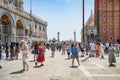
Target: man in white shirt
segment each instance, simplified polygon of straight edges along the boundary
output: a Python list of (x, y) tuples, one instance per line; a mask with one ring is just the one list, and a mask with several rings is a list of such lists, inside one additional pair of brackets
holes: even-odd
[(90, 45), (90, 57), (94, 57), (95, 53), (95, 43), (91, 42)]

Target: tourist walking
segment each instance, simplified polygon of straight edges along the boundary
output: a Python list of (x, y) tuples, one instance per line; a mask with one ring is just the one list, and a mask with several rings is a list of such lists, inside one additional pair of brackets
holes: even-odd
[(13, 60), (14, 58), (14, 44), (15, 43), (11, 42), (10, 49), (10, 59)]
[(51, 45), (51, 51), (52, 57), (54, 57), (56, 48), (56, 45), (54, 41), (53, 41)]
[(117, 42), (114, 44), (115, 48), (116, 57), (119, 57), (119, 53), (120, 49), (119, 50), (120, 46), (118, 42)]
[(70, 43), (68, 43), (67, 50), (68, 59), (70, 59), (71, 47)]
[(34, 45), (34, 61), (36, 61), (38, 54), (38, 42), (36, 41)]
[(41, 66), (45, 66), (43, 64), (43, 62), (45, 59), (45, 51), (44, 53), (45, 49), (44, 51), (44, 46), (42, 42), (40, 42), (38, 46), (38, 51), (37, 62), (36, 60), (35, 64), (37, 67), (37, 63), (41, 63)]
[(105, 48), (106, 47), (102, 44), (104, 43), (100, 43), (100, 57), (101, 55), (100, 59), (104, 59), (104, 58), (105, 50), (104, 52)]
[(96, 52), (96, 57), (99, 57), (100, 55), (100, 47), (99, 49), (100, 44), (98, 43), (97, 42), (95, 46)]
[(65, 55), (66, 45), (65, 41), (64, 43), (63, 41), (62, 48), (62, 55)]
[(23, 69), (24, 72), (25, 70), (25, 65), (27, 68), (27, 72), (29, 67), (27, 62), (28, 61), (26, 61), (28, 57), (28, 47), (26, 43), (26, 41), (22, 40), (21, 41), (21, 45), (22, 57)]
[(19, 49), (19, 43), (17, 41), (15, 48), (16, 57), (15, 55), (16, 60), (18, 60), (19, 52), (20, 52)]
[(71, 49), (72, 55), (71, 54), (72, 61), (72, 65), (74, 68), (74, 61), (76, 58), (78, 65), (80, 65), (79, 56), (79, 50), (77, 44), (78, 43), (74, 43), (74, 45)]
[(114, 54), (114, 47), (111, 43), (108, 50), (109, 50), (108, 62), (109, 60), (109, 67), (111, 67), (116, 66), (112, 63), (116, 63), (116, 58)]
[(8, 61), (9, 55), (9, 46), (7, 42), (5, 45), (5, 48), (6, 58)]
[(86, 55), (88, 55), (90, 48), (89, 43), (86, 43), (85, 47)]
[(95, 43), (91, 42), (90, 45), (90, 55), (88, 56), (93, 57), (94, 57), (95, 53)]
[(61, 52), (61, 48), (62, 46), (60, 42), (58, 45), (59, 52)]

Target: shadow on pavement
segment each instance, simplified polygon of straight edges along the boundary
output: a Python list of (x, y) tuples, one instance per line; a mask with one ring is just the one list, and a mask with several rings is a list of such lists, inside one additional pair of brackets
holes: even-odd
[(32, 61), (28, 61), (31, 62), (36, 62), (34, 60), (30, 60)]
[(49, 56), (49, 58), (53, 58), (55, 57)]
[(9, 74), (20, 74), (24, 72), (24, 70), (19, 70), (21, 71), (16, 71)]
[(65, 59), (63, 60), (71, 60), (67, 58)]
[(83, 62), (89, 59), (91, 57), (89, 56), (84, 59), (80, 61)]
[(78, 66), (70, 66), (70, 68), (78, 68)]
[(39, 68), (43, 66), (41, 66), (35, 66), (32, 68)]

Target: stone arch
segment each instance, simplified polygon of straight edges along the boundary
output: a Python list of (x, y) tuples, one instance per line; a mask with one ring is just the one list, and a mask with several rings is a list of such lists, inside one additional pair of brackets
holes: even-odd
[(1, 24), (5, 26), (11, 25), (11, 22), (9, 17), (5, 14), (4, 13), (1, 17)]
[[(12, 27), (14, 24), (14, 20), (11, 14), (7, 12), (3, 12), (3, 14), (2, 12), (0, 17), (1, 19), (4, 15), (8, 17), (6, 18), (9, 18), (9, 20)], [(2, 24), (2, 19), (1, 22)]]
[(17, 20), (16, 24), (16, 28), (23, 29), (24, 28), (23, 21), (21, 20)]
[(14, 21), (12, 16), (7, 12), (3, 12), (0, 17), (0, 21), (2, 34), (1, 33), (2, 37), (1, 39), (2, 41), (3, 42), (11, 42), (12, 38), (12, 28)]
[(16, 22), (16, 37), (17, 35), (16, 40), (18, 42), (22, 39), (24, 39), (25, 31), (24, 32), (25, 27), (24, 29), (24, 23), (22, 19), (18, 19)]

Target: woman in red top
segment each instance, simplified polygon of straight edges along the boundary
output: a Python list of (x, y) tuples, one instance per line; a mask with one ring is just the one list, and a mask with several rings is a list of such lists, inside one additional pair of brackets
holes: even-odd
[(45, 61), (44, 52), (44, 47), (42, 42), (40, 42), (38, 46), (38, 53), (37, 62), (35, 62), (36, 67), (37, 65), (37, 63), (41, 63), (41, 66), (45, 66), (43, 64), (44, 59)]
[(97, 42), (95, 47), (96, 49), (96, 57), (99, 57), (101, 55), (99, 53), (100, 49), (99, 48), (100, 44), (98, 43)]

